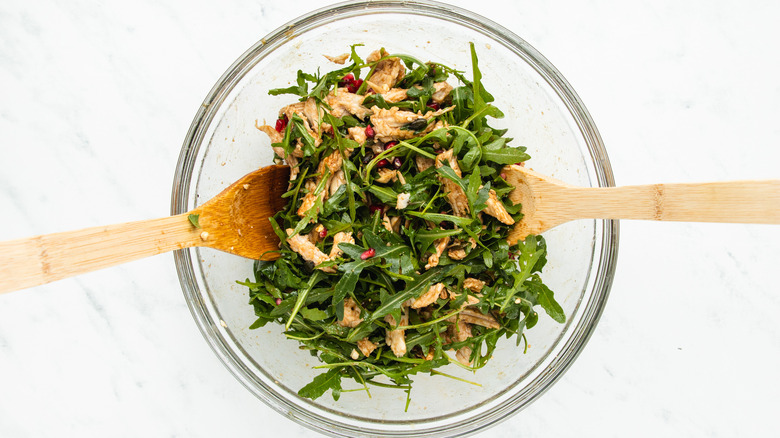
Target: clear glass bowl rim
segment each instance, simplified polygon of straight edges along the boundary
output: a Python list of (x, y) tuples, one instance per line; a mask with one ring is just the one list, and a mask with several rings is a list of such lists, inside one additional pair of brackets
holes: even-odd
[[(614, 177), (603, 142), (592, 119), (581, 100), (556, 68), (540, 53), (517, 35), (500, 25), (465, 9), (429, 0), (344, 1), (310, 12), (281, 26), (260, 40), (237, 59), (226, 71), (210, 91), (198, 110), (186, 135), (175, 171), (171, 201), (171, 215), (182, 214), (194, 208), (190, 203), (190, 190), (199, 151), (205, 140), (205, 134), (219, 109), (235, 86), (265, 53), (269, 53), (290, 39), (291, 32), (302, 32), (343, 18), (366, 14), (395, 13), (421, 15), (444, 20), (475, 30), (503, 44), (535, 68), (564, 102), (585, 139), (595, 173), (595, 183), (602, 187), (614, 186)], [(594, 255), (594, 263), (598, 263), (591, 299), (583, 310), (583, 316), (566, 345), (529, 396), (514, 397), (482, 415), (424, 429), (415, 429), (412, 436), (462, 436), (472, 434), (503, 421), (533, 402), (555, 383), (571, 365), (583, 349), (593, 332), (603, 311), (612, 285), (617, 259), (619, 228), (617, 221), (597, 221), (602, 241), (601, 252)], [(352, 436), (356, 433), (378, 436), (407, 436), (404, 432), (364, 428), (356, 429), (350, 425), (309, 412), (246, 377), (248, 369), (234, 357), (222, 340), (198, 289), (190, 248), (174, 252), (175, 265), (186, 302), (203, 336), (226, 367), (246, 388), (274, 410), (315, 431), (335, 436)]]

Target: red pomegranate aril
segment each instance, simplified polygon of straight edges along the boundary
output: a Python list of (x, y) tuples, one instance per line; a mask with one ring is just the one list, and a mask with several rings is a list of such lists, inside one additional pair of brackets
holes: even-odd
[(360, 260), (366, 260), (375, 256), (376, 252), (374, 248), (370, 248), (361, 254), (360, 258), (362, 259)]
[(277, 298), (276, 297), (275, 302), (277, 306), (281, 304), (282, 300), (281, 298)]
[(367, 138), (374, 138), (375, 134), (375, 132), (372, 126), (371, 125), (367, 125), (365, 129), (365, 134)]
[(322, 228), (324, 229), (320, 230), (318, 234), (320, 238), (324, 238), (327, 237), (328, 233), (328, 232), (327, 228)]
[(388, 160), (386, 159), (382, 159), (377, 162), (377, 167), (382, 168), (388, 167), (390, 164)]
[(346, 75), (340, 80), (338, 85), (341, 87), (349, 86), (351, 83), (355, 81), (354, 75), (351, 73)]
[(393, 165), (396, 169), (400, 169), (401, 168), (403, 163), (402, 162), (400, 158), (396, 157), (395, 157), (392, 162)]
[(347, 85), (347, 90), (351, 93), (356, 93), (360, 87), (362, 85), (363, 81), (362, 79), (357, 79), (348, 84)]
[(427, 106), (435, 111), (440, 109), (440, 105), (439, 104), (435, 102), (430, 102), (432, 103), (428, 103)]
[(286, 116), (282, 116), (284, 117), (277, 119), (275, 126), (275, 130), (278, 132), (283, 132), (286, 127), (288, 123), (288, 120)]
[(400, 142), (397, 141), (389, 141), (391, 142), (387, 142), (384, 146), (384, 150), (387, 150), (395, 146)]
[(383, 211), (384, 207), (383, 205), (379, 204), (376, 204), (369, 206), (369, 208), (371, 215), (378, 211), (380, 212)]

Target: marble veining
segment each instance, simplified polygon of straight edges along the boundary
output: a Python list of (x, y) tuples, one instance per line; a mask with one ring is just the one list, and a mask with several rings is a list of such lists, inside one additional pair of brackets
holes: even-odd
[[(0, 240), (168, 215), (170, 190), (181, 143), (203, 98), (227, 67), (257, 40), (298, 15), (333, 2), (306, 0), (293, 3), (262, 0), (105, 2), (34, 0), (10, 0), (0, 4)], [(683, 224), (622, 222), (618, 267), (609, 303), (589, 344), (562, 379), (528, 408), (477, 437), (776, 436), (780, 361), (780, 269), (780, 227), (753, 225)], [(535, 2), (451, 0), (508, 27), (544, 54), (562, 73), (585, 102), (605, 142), (618, 184), (779, 178), (780, 110), (779, 3), (750, 0), (738, 3), (694, 1), (625, 2), (605, 0)], [(0, 297), (0, 437), (68, 436), (91, 437), (118, 436), (259, 436), (310, 437), (321, 436), (266, 407), (232, 377), (203, 340), (181, 295), (171, 254), (167, 254)]]

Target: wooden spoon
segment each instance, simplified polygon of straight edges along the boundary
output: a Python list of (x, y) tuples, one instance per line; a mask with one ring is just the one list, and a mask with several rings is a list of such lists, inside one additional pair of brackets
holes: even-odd
[[(281, 197), (287, 190), (289, 179), (289, 166), (273, 165), (250, 173), (238, 180), (212, 199), (190, 212), (170, 217), (112, 225), (14, 240), (0, 243), (0, 252), (4, 259), (0, 267), (0, 293), (34, 286), (173, 250), (199, 246), (212, 248), (253, 259), (276, 259), (279, 254), (266, 252), (278, 249), (279, 240), (267, 219), (286, 206), (286, 200)], [(190, 214), (198, 215), (199, 229), (188, 219)]]
[(590, 188), (572, 186), (518, 165), (504, 167), (505, 179), (516, 188), (509, 196), (515, 204), (521, 203), (524, 216), (515, 226), (508, 239), (511, 245), (531, 234), (537, 235), (551, 228), (575, 219), (627, 219), (673, 221), (780, 224), (780, 180), (674, 184), (658, 184), (620, 187)]

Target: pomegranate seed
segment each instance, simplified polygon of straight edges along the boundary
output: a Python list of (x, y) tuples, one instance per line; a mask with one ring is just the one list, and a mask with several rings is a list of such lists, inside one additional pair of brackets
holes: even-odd
[(347, 90), (351, 93), (356, 93), (360, 87), (362, 85), (363, 81), (362, 79), (357, 79), (347, 85)]
[(372, 126), (371, 125), (367, 125), (365, 129), (365, 134), (367, 138), (374, 138), (375, 134), (375, 132)]
[(400, 169), (401, 168), (403, 163), (402, 162), (400, 158), (396, 157), (395, 157), (392, 163), (393, 165), (396, 169)]
[(318, 234), (320, 238), (325, 238), (328, 234), (328, 230), (325, 228), (323, 228)]
[(287, 116), (283, 116), (282, 118), (277, 119), (275, 126), (275, 130), (278, 132), (283, 132), (286, 127), (288, 123), (288, 121)]
[(275, 301), (276, 305), (280, 305), (282, 301), (282, 299), (280, 298), (276, 298)]
[(380, 168), (384, 168), (389, 166), (390, 164), (388, 160), (386, 159), (382, 159), (378, 161), (376, 166)]
[(502, 179), (506, 180), (507, 176), (506, 173), (501, 173), (500, 176)]
[(440, 109), (440, 105), (439, 104), (435, 102), (432, 102), (427, 104), (427, 107), (432, 109), (435, 111)]
[(361, 257), (360, 255), (361, 260), (365, 260), (374, 257), (376, 252), (375, 249), (371, 248), (361, 254)]
[(384, 207), (385, 206), (380, 204), (377, 204), (369, 206), (369, 208), (371, 215), (378, 211), (380, 212), (383, 211)]
[(354, 75), (351, 73), (346, 75), (345, 75), (338, 84), (340, 87), (344, 87), (349, 85), (350, 84), (355, 81)]
[(515, 258), (515, 257), (514, 253), (510, 252), (509, 251), (508, 256), (510, 260), (514, 260)]
[(390, 141), (384, 145), (384, 150), (387, 150), (395, 146), (400, 142), (397, 141)]

